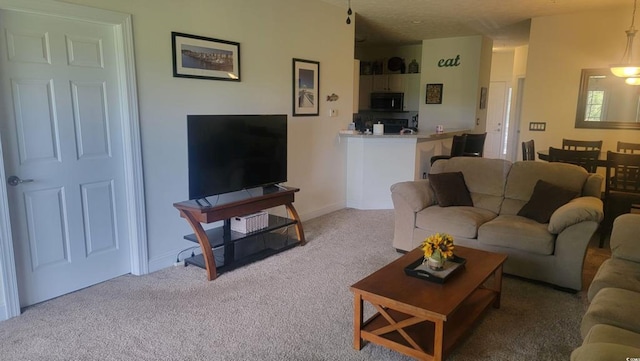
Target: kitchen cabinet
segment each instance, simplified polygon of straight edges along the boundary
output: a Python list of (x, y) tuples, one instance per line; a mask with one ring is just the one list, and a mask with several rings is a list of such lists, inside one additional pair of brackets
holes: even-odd
[(359, 81), (359, 92), (358, 96), (359, 102), (358, 110), (370, 110), (370, 96), (372, 92), (400, 92), (404, 93), (404, 111), (418, 111), (420, 102), (420, 73), (412, 73), (410, 74), (392, 74), (370, 75), (361, 75)]
[(405, 74), (381, 74), (379, 75), (373, 75), (372, 90), (374, 92), (404, 92), (405, 88)]

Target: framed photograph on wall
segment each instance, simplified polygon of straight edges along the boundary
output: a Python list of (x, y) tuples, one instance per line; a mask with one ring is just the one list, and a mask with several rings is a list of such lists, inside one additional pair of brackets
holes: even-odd
[(441, 104), (442, 102), (443, 84), (426, 84), (426, 104)]
[(319, 62), (293, 58), (293, 116), (315, 116), (319, 115)]
[(479, 105), (479, 109), (485, 109), (487, 104), (487, 87), (481, 87), (480, 98)]
[(176, 32), (172, 32), (173, 68), (173, 77), (195, 78), (217, 80), (240, 81), (240, 43)]

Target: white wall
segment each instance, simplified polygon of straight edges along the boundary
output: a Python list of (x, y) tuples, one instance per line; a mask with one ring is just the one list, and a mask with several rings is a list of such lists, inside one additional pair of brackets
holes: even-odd
[[(174, 263), (177, 252), (194, 244), (182, 240), (183, 235), (193, 233), (171, 204), (188, 199), (186, 124), (186, 114), (217, 114), (284, 113), (289, 115), (288, 184), (300, 188), (295, 205), (303, 221), (345, 206), (345, 146), (339, 142), (338, 131), (351, 121), (352, 102), (354, 24), (345, 25), (345, 9), (315, 1), (281, 0), (220, 0), (212, 1), (190, 0), (67, 0), (75, 3), (132, 14), (137, 72), (146, 199), (150, 268), (151, 272)], [(171, 31), (240, 42), (241, 82), (217, 81), (172, 77)], [(291, 117), (292, 101), (292, 57), (320, 61), (320, 117)], [(325, 97), (333, 92), (339, 95), (339, 101), (328, 103)], [(337, 117), (328, 118), (329, 107), (339, 110)]]
[[(450, 129), (474, 129), (478, 132), (484, 132), (484, 126), (486, 122), (486, 110), (478, 110), (480, 87), (488, 87), (491, 61), (491, 41), (481, 36), (472, 36), (464, 37), (424, 40), (422, 46), (421, 83), (420, 96), (421, 102), (419, 112), (420, 117), (419, 124), (420, 131), (433, 131), (436, 125), (441, 124)], [(427, 83), (443, 83), (443, 99), (442, 104), (425, 104), (426, 88)], [(438, 62), (442, 59), (455, 58), (460, 55), (460, 65), (456, 67), (438, 67)]]
[[(625, 31), (630, 23), (630, 9), (626, 7), (619, 10), (601, 11), (567, 15), (536, 18), (532, 20), (526, 73), (520, 140), (535, 139), (536, 150), (546, 149), (550, 146), (560, 147), (562, 138), (604, 140), (603, 150), (615, 150), (616, 141), (638, 142), (640, 138), (640, 130), (590, 129), (578, 129), (574, 128), (581, 72), (582, 68), (608, 68), (610, 64), (619, 62), (624, 52), (626, 37)], [(545, 132), (528, 132), (528, 122), (547, 122)], [(640, 59), (640, 47), (636, 47), (635, 59)]]

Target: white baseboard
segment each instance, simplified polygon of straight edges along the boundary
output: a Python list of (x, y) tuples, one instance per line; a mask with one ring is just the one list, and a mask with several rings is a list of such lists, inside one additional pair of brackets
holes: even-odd
[(3, 321), (9, 319), (7, 310), (6, 305), (2, 304), (1, 306), (0, 304), (0, 321)]
[(302, 221), (306, 221), (332, 212), (340, 210), (346, 207), (344, 201), (339, 203), (335, 203), (318, 209), (306, 212), (299, 214)]

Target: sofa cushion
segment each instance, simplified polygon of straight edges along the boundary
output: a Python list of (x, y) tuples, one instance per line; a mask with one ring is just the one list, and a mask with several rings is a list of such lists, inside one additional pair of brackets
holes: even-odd
[(591, 327), (591, 328), (583, 341), (583, 345), (594, 343), (610, 343), (635, 347), (640, 347), (640, 334), (613, 326), (604, 324), (598, 324)]
[(640, 330), (640, 313), (637, 311), (637, 307), (640, 303), (640, 293), (622, 289), (614, 288), (602, 288), (594, 297), (582, 319), (580, 329), (583, 339), (592, 327), (597, 324), (606, 324), (638, 333)]
[(463, 172), (466, 185), (471, 195), (474, 207), (486, 209), (494, 213), (499, 213), (504, 195), (504, 187), (509, 170), (511, 166), (511, 162), (501, 159), (493, 159), (478, 157), (454, 157), (447, 160), (440, 160), (434, 163), (430, 171), (431, 174), (450, 172)]
[(477, 237), (477, 231), (479, 226), (488, 221), (496, 217), (496, 213), (480, 208), (464, 206), (454, 206), (452, 207), (429, 207), (417, 213), (415, 223), (417, 228), (432, 230), (452, 235), (454, 238), (459, 237), (469, 238), (473, 239)]
[(625, 259), (631, 261), (640, 263), (640, 241), (637, 240), (640, 233), (640, 215), (629, 213), (618, 216), (614, 221), (610, 241), (610, 245), (612, 252), (612, 257)]
[(462, 172), (446, 172), (448, 173), (429, 174), (428, 177), (430, 183), (434, 190), (439, 207), (458, 206), (474, 206), (468, 189), (465, 183), (464, 177)]
[(572, 164), (556, 162), (543, 162), (520, 161), (513, 163), (506, 182), (503, 204), (499, 213), (515, 215), (531, 197), (537, 181), (541, 179), (547, 182), (558, 186), (581, 194), (584, 185), (589, 175), (584, 168)]
[(549, 233), (546, 226), (533, 220), (523, 217), (515, 215), (500, 215), (492, 220), (483, 224), (478, 230), (478, 242), (488, 245), (511, 248), (542, 255), (549, 255), (553, 253), (554, 247), (555, 236)]
[(580, 193), (566, 189), (542, 180), (538, 180), (534, 188), (532, 196), (517, 214), (517, 215), (529, 218), (541, 223), (548, 223), (554, 211), (576, 197)]
[(640, 356), (640, 348), (630, 346), (614, 344), (615, 343), (593, 343), (581, 346), (573, 351), (570, 356), (570, 361), (617, 361), (632, 360)]
[(591, 301), (600, 290), (604, 288), (611, 287), (630, 290), (636, 292), (640, 292), (640, 264), (622, 259), (616, 258), (611, 258), (604, 261), (598, 269), (596, 274), (588, 290), (588, 300)]

